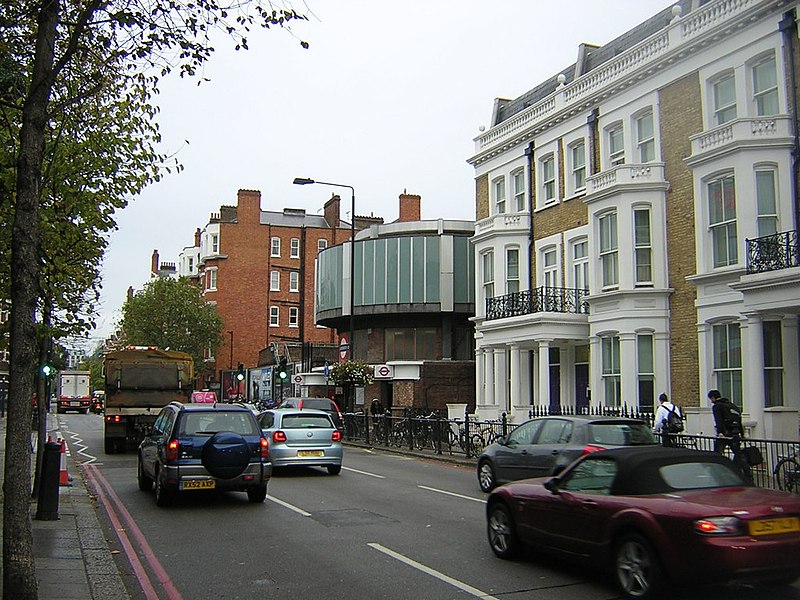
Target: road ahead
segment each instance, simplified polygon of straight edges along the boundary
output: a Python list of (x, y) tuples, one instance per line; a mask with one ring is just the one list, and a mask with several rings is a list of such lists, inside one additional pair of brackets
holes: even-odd
[[(277, 472), (270, 483), (265, 504), (250, 504), (244, 493), (209, 494), (204, 492), (188, 493), (169, 509), (156, 508), (152, 495), (137, 490), (135, 454), (105, 456), (102, 450), (102, 417), (94, 415), (58, 415), (75, 460), (87, 463), (87, 475), (100, 487), (101, 520), (109, 526), (107, 537), (118, 551), (118, 563), (134, 598), (199, 599), (301, 598), (305, 600), (340, 598), (426, 599), (487, 598), (546, 600), (612, 600), (620, 594), (600, 576), (532, 553), (520, 561), (503, 561), (494, 557), (485, 540), (484, 498), (472, 468), (347, 447), (342, 474), (330, 477), (322, 468)], [(800, 586), (786, 589), (718, 588), (668, 594), (674, 600), (713, 600), (800, 599)]]

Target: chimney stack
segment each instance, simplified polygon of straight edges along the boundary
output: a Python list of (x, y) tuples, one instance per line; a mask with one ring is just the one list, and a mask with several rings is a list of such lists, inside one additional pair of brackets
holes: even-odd
[(200, 247), (201, 241), (201, 229), (197, 227), (194, 237), (194, 246), (198, 248)]
[(405, 190), (399, 197), (399, 215), (398, 222), (412, 222), (421, 220), (421, 196), (412, 194), (407, 194)]
[(158, 274), (159, 266), (159, 254), (157, 249), (154, 249), (152, 254), (151, 261), (151, 276), (155, 276)]
[(340, 226), (340, 206), (341, 200), (338, 194), (333, 194), (330, 200), (327, 201), (324, 206), (324, 216), (327, 223), (330, 228), (335, 229)]

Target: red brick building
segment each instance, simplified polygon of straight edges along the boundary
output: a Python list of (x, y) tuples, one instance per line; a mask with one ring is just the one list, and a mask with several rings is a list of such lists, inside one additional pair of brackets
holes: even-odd
[[(261, 192), (256, 190), (238, 190), (236, 206), (221, 205), (219, 213), (213, 213), (207, 225), (195, 235), (195, 245), (184, 249), (179, 260), (178, 274), (197, 278), (208, 301), (216, 304), (218, 312), (224, 321), (223, 345), (208, 352), (217, 373), (234, 370), (241, 363), (246, 370), (274, 363), (274, 349), (282, 356), (288, 353), (291, 363), (301, 363), (303, 344), (311, 343), (318, 347), (329, 346), (334, 353), (337, 337), (335, 330), (314, 323), (314, 267), (318, 251), (350, 239), (350, 223), (340, 221), (340, 197), (335, 195), (325, 204), (323, 216), (306, 214), (305, 209), (284, 208), (282, 212), (261, 210)], [(356, 229), (383, 221), (373, 217), (357, 217)]]

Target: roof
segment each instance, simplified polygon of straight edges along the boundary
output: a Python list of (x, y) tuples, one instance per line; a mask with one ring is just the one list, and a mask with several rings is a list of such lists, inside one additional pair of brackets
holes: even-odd
[(584, 75), (663, 29), (672, 19), (672, 6), (680, 4), (684, 16), (690, 12), (692, 7), (692, 0), (677, 0), (677, 1), (627, 32), (602, 46), (598, 47), (587, 44), (581, 46), (583, 59), (570, 65), (514, 100), (500, 100), (492, 127), (499, 124), (555, 92), (559, 84), (558, 77), (563, 74), (566, 78), (564, 83), (569, 84), (579, 76)]
[(323, 216), (314, 214), (312, 215), (306, 214), (304, 210), (299, 210), (287, 209), (283, 212), (271, 211), (261, 211), (260, 216), (260, 224), (265, 225), (269, 225), (295, 227), (319, 228), (330, 229), (329, 225)]
[(613, 459), (617, 464), (617, 474), (611, 491), (612, 495), (639, 495), (668, 493), (674, 491), (663, 479), (659, 471), (659, 467), (670, 464), (698, 462), (722, 464), (735, 470), (733, 463), (726, 457), (716, 452), (658, 446), (637, 446), (611, 449), (589, 455), (588, 459)]

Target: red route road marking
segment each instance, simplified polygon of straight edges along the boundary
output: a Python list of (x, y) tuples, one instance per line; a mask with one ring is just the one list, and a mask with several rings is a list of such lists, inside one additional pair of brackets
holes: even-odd
[[(181, 593), (177, 590), (134, 520), (110, 485), (94, 464), (82, 466), (105, 509), (119, 538), (127, 557), (148, 600), (160, 600), (158, 595), (127, 535), (126, 531), (130, 531), (138, 544), (140, 549), (166, 593), (169, 600), (182, 600)], [(126, 528), (120, 522), (120, 516), (125, 522)]]

